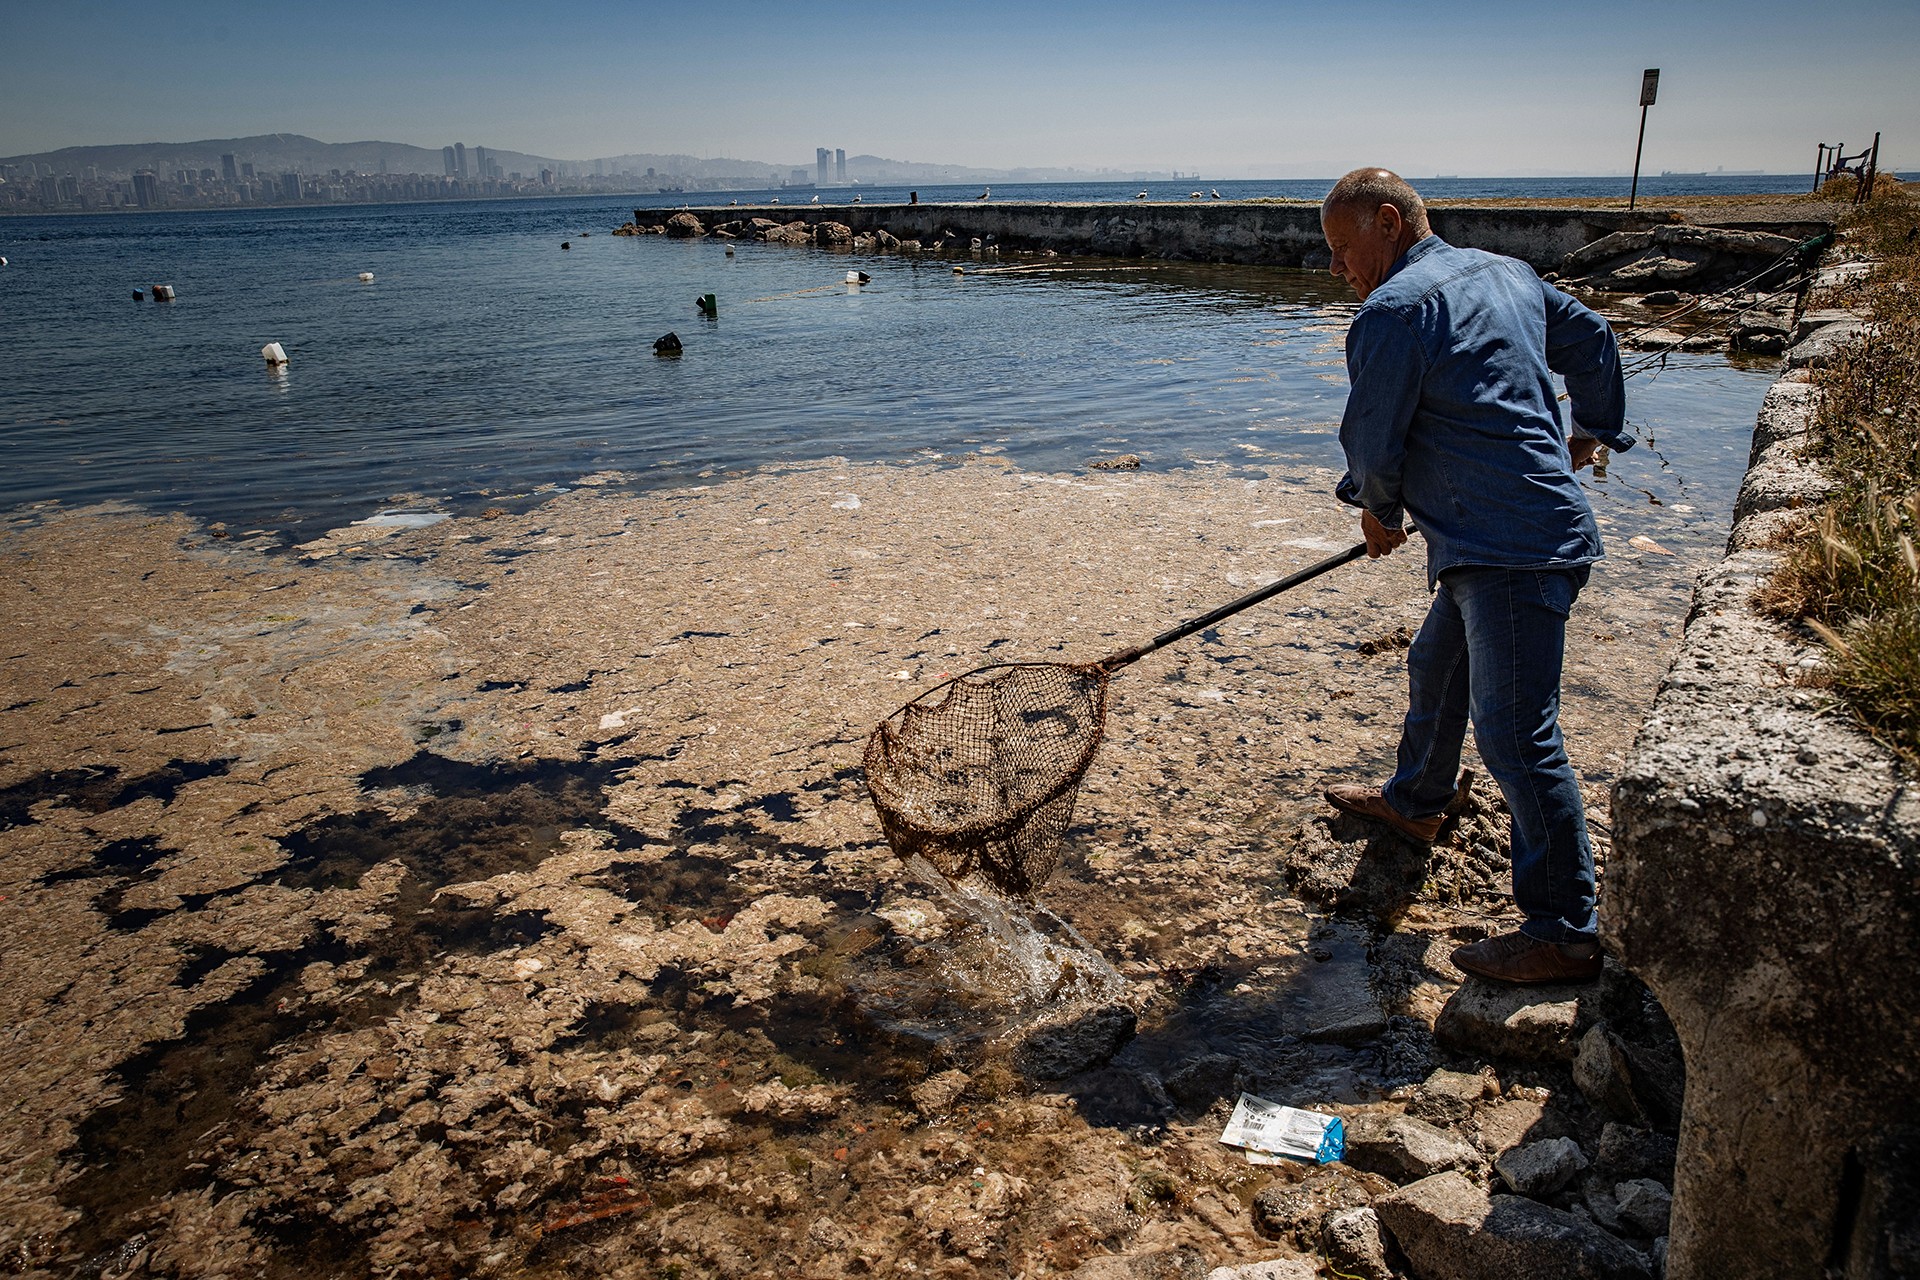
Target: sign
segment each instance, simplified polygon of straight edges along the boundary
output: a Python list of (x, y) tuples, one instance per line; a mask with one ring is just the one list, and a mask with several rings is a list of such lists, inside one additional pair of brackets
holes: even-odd
[(1644, 70), (1640, 96), (1639, 105), (1647, 107), (1655, 104), (1660, 71), (1656, 68)]

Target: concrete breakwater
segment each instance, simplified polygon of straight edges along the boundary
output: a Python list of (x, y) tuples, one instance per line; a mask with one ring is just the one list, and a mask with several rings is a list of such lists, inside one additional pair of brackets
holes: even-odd
[[(1014, 204), (989, 201), (963, 204), (878, 204), (729, 206), (682, 210), (635, 210), (635, 229), (673, 231), (669, 224), (678, 218), (684, 234), (701, 235), (738, 223), (752, 228), (755, 218), (781, 228), (803, 223), (809, 239), (815, 230), (835, 226), (846, 229), (845, 245), (861, 237), (966, 249), (979, 239), (981, 248), (1318, 268), (1328, 264), (1317, 205), (1309, 203), (1103, 204)], [(1431, 209), (1433, 229), (1453, 244), (1508, 254), (1544, 271), (1556, 269), (1570, 253), (1616, 232), (1645, 232), (1679, 221), (1804, 238), (1828, 230), (1831, 224), (1812, 212), (1801, 221), (1734, 208), (1717, 221), (1708, 210), (1647, 209), (1634, 211), (1560, 207), (1466, 206)], [(727, 232), (738, 239), (754, 236), (751, 230)]]

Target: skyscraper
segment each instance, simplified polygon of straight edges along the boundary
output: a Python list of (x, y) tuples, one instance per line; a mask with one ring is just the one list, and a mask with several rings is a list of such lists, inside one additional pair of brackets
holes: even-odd
[(846, 154), (844, 149), (835, 149), (835, 180), (840, 183), (845, 183), (847, 179), (846, 166)]
[(255, 167), (252, 162), (242, 162), (240, 168), (241, 172), (241, 176), (244, 180), (251, 181), (255, 179), (256, 175)]
[(455, 152), (453, 146), (445, 146), (443, 150), (443, 162), (445, 176), (455, 176), (456, 172), (455, 161)]
[(283, 197), (288, 200), (297, 201), (302, 200), (302, 185), (300, 175), (296, 172), (291, 172), (281, 175), (281, 188)]
[(132, 175), (136, 202), (139, 208), (145, 209), (155, 207), (158, 203), (157, 175), (149, 171), (141, 171)]
[(231, 153), (226, 153), (221, 155), (222, 172), (224, 180), (231, 185), (238, 182), (238, 172), (235, 155)]
[(469, 176), (467, 156), (467, 149), (464, 143), (455, 142), (454, 146), (455, 168), (456, 176), (464, 180)]
[(476, 176), (482, 179), (491, 177), (489, 158), (486, 148), (477, 145), (474, 149)]

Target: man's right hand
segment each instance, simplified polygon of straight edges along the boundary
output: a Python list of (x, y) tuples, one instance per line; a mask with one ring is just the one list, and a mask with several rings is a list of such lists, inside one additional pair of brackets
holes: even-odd
[(1406, 542), (1407, 536), (1402, 528), (1387, 529), (1369, 510), (1362, 510), (1361, 524), (1369, 558), (1379, 558), (1387, 555)]
[(1595, 458), (1600, 442), (1597, 438), (1574, 436), (1569, 439), (1569, 447), (1571, 462), (1571, 470), (1576, 472), (1592, 463)]

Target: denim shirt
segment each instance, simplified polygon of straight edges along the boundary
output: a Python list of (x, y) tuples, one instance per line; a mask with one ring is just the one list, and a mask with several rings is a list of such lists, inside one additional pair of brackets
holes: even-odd
[(1357, 312), (1345, 342), (1351, 389), (1339, 434), (1349, 467), (1335, 493), (1342, 501), (1365, 508), (1390, 529), (1409, 515), (1427, 542), (1430, 586), (1444, 570), (1466, 565), (1535, 568), (1579, 566), (1601, 558), (1602, 545), (1591, 509), (1574, 474), (1550, 370), (1565, 377), (1572, 408), (1572, 432), (1624, 451), (1633, 441), (1624, 431), (1624, 387), (1617, 346), (1604, 318), (1546, 283), (1520, 260), (1450, 245), (1432, 235), (1408, 248)]

